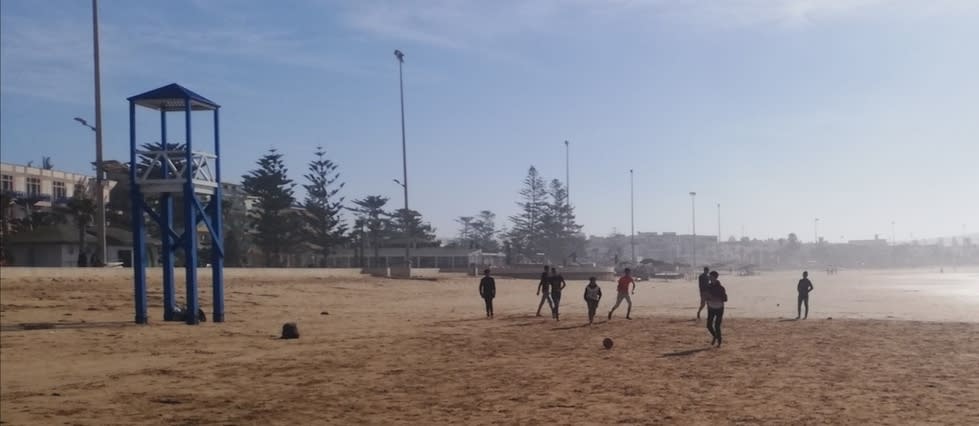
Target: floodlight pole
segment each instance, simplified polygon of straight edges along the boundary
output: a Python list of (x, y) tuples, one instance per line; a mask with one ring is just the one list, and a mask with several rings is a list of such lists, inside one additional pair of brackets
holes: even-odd
[(410, 270), (411, 264), (411, 249), (414, 239), (413, 230), (411, 229), (408, 190), (406, 149), (404, 99), (403, 76), (403, 69), (404, 55), (401, 51), (396, 49), (394, 52), (399, 64), (400, 105), (401, 111), (401, 125), (402, 143), (403, 165), (403, 178), (402, 185), (404, 192), (404, 225), (408, 238), (406, 242), (405, 255), (405, 264)]
[(105, 202), (103, 168), (103, 135), (101, 98), (100, 52), (98, 14), (98, 0), (92, 0), (93, 37), (94, 69), (95, 115), (95, 123), (94, 127), (96, 139), (96, 211), (98, 255), (98, 264), (107, 264), (106, 227)]
[(634, 213), (634, 173), (633, 169), (630, 169), (630, 220), (631, 224), (630, 231), (631, 257), (632, 263), (634, 267), (636, 262), (635, 245)]

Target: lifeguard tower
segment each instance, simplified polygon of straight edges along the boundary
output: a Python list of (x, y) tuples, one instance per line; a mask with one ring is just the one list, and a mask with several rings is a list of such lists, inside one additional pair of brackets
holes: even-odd
[[(134, 252), (133, 264), (135, 297), (135, 323), (148, 324), (148, 309), (146, 275), (147, 258), (144, 214), (160, 225), (162, 249), (164, 321), (177, 320), (174, 274), (174, 255), (177, 250), (184, 250), (186, 277), (186, 308), (183, 316), (187, 324), (197, 324), (199, 307), (197, 280), (198, 254), (198, 227), (201, 222), (205, 224), (211, 239), (211, 262), (213, 281), (213, 322), (224, 322), (222, 200), (219, 127), (219, 105), (194, 92), (174, 83), (129, 98), (130, 154), (129, 180), (132, 202), (132, 225)], [(137, 141), (136, 116), (137, 106), (159, 112), (160, 128), (160, 139), (156, 149), (140, 150)], [(194, 112), (213, 112), (213, 153), (196, 150), (192, 140), (192, 117)], [(167, 138), (167, 120), (169, 112), (183, 114), (185, 135), (182, 149), (173, 149), (177, 144)], [(182, 194), (183, 233), (173, 228), (174, 214), (174, 194)], [(158, 212), (147, 202), (147, 195), (159, 195)]]

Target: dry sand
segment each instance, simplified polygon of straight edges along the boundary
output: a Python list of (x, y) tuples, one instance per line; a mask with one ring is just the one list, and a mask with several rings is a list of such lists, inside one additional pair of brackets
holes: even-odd
[[(724, 320), (725, 346), (712, 350), (703, 323), (691, 321), (698, 300), (692, 282), (641, 283), (631, 322), (620, 316), (587, 328), (581, 282), (572, 283), (565, 294), (561, 322), (532, 316), (536, 306), (533, 281), (498, 280), (497, 319), (485, 320), (474, 278), (451, 275), (436, 282), (384, 280), (324, 270), (227, 270), (227, 323), (196, 326), (161, 322), (158, 270), (152, 271), (151, 326), (132, 326), (132, 290), (129, 270), (58, 269), (54, 270), (4, 268), (0, 282), (0, 420), (5, 424), (798, 424), (979, 424), (979, 273), (975, 271), (844, 271), (834, 277), (814, 272), (813, 311), (808, 321), (779, 320), (794, 315), (794, 273), (775, 273), (754, 277), (722, 277), (731, 299)], [(298, 321), (302, 338), (289, 341), (275, 339), (283, 322)], [(606, 297), (598, 311), (604, 315), (614, 297), (614, 284), (602, 283)], [(54, 323), (54, 328), (25, 330), (21, 324)], [(616, 340), (612, 351), (600, 348), (604, 336)], [(202, 285), (205, 309), (209, 309), (207, 285)]]

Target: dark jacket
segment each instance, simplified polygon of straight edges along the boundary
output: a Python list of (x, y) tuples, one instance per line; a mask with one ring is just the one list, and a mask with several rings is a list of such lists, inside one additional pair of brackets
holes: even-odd
[(495, 282), (494, 278), (486, 276), (482, 278), (479, 285), (479, 292), (482, 298), (494, 298), (496, 293)]

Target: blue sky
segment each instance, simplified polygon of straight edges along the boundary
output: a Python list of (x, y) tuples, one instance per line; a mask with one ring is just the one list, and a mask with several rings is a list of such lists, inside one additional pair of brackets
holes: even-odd
[[(697, 233), (717, 233), (716, 203), (722, 204), (722, 236), (780, 237), (795, 231), (805, 241), (813, 239), (813, 218), (820, 217), (820, 235), (830, 240), (889, 237), (893, 220), (900, 240), (979, 230), (979, 3), (971, 0), (694, 0), (360, 1), (301, 1), (173, 0), (168, 2), (101, 0), (104, 132), (107, 158), (128, 159), (127, 97), (175, 81), (221, 103), (225, 177), (236, 182), (269, 147), (282, 151), (297, 181), (318, 144), (341, 166), (347, 200), (370, 194), (390, 195), (393, 207), (402, 204), (400, 188), (390, 180), (401, 176), (400, 125), (395, 47), (404, 51), (411, 207), (419, 210), (447, 237), (456, 233), (454, 218), (490, 208), (503, 219), (513, 213), (522, 178), (532, 163), (548, 178), (564, 178), (564, 139), (571, 140), (571, 197), (587, 233), (629, 232), (629, 168), (636, 169), (636, 229), (642, 231), (690, 231), (690, 191), (697, 191)], [(0, 5), (0, 150), (4, 162), (25, 163), (49, 154), (58, 168), (86, 172), (92, 157), (92, 133), (71, 120), (75, 116), (92, 118), (91, 12), (88, 0), (4, 0)], [(158, 140), (153, 116), (140, 120), (142, 141)]]

